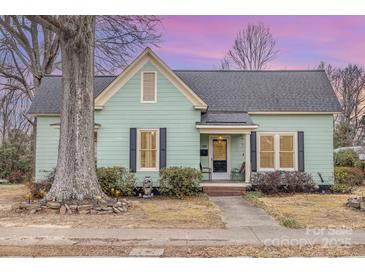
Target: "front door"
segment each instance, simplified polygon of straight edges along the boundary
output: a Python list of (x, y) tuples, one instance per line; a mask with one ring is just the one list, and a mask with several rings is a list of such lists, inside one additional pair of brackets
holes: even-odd
[(212, 179), (215, 180), (225, 180), (229, 179), (228, 158), (228, 151), (229, 143), (227, 138), (221, 137), (215, 137), (211, 138), (211, 152), (212, 150), (211, 157)]

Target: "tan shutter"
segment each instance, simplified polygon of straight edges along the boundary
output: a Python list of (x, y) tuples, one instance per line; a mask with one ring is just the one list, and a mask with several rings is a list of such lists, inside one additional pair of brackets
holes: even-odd
[(155, 77), (155, 73), (151, 72), (144, 72), (143, 75), (143, 101), (155, 101), (155, 81), (156, 81)]

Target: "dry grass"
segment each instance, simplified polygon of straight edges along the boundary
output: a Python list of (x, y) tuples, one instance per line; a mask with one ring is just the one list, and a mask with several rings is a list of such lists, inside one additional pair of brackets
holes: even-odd
[[(365, 256), (365, 245), (359, 245), (348, 247), (332, 247), (324, 248), (319, 246), (305, 247), (276, 247), (254, 246), (247, 245), (245, 246), (190, 246), (178, 247), (170, 246), (165, 249), (163, 257), (199, 257), (203, 258), (216, 257), (272, 257), (276, 258), (295, 257), (324, 257), (361, 256)], [(54, 246), (46, 245), (48, 246), (1, 246), (0, 253), (0, 257), (11, 256), (45, 257), (60, 256), (109, 256), (124, 257), (128, 256), (133, 247), (129, 246), (93, 245), (82, 245), (64, 246), (60, 245)]]
[[(363, 212), (346, 207), (345, 204), (349, 196), (348, 194), (296, 194), (294, 195), (272, 196), (257, 197), (256, 199), (249, 198), (257, 205), (262, 207), (282, 223), (289, 219), (294, 219), (297, 223), (299, 225), (292, 228), (303, 227), (341, 227), (343, 226), (356, 229), (365, 228), (365, 212)], [(361, 187), (355, 192), (360, 195), (365, 192), (365, 187)]]
[(128, 212), (120, 215), (68, 215), (48, 214), (20, 215), (10, 211), (11, 205), (18, 201), (21, 201), (26, 190), (24, 186), (8, 186), (0, 185), (0, 226), (21, 226), (54, 227), (89, 227), (112, 228), (223, 228), (224, 224), (221, 219), (219, 210), (205, 195), (183, 199), (174, 199), (159, 197), (147, 200), (136, 198), (131, 198), (132, 206)]

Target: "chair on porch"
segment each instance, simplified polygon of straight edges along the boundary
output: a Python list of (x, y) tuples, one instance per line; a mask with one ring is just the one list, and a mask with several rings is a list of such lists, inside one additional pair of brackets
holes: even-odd
[(240, 181), (244, 179), (245, 177), (245, 163), (244, 161), (241, 165), (240, 169), (237, 168), (233, 169), (232, 168), (231, 175), (231, 180), (234, 181)]
[(200, 169), (201, 173), (206, 174), (208, 174), (209, 181), (212, 181), (212, 172), (210, 167), (202, 167), (202, 165), (200, 162)]

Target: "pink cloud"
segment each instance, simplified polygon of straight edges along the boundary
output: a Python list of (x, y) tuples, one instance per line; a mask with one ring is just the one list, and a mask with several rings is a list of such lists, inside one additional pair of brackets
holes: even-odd
[[(365, 29), (365, 16), (162, 16), (163, 24), (163, 42), (157, 52), (169, 57), (167, 61), (172, 66), (191, 65), (191, 62), (195, 62), (194, 66), (202, 65), (212, 67), (216, 66), (219, 61), (230, 47), (237, 32), (248, 24), (262, 22), (269, 26), (273, 35), (277, 40), (280, 54), (272, 65), (276, 67), (280, 66), (290, 68), (314, 66), (323, 60), (340, 65), (352, 62), (359, 63), (364, 63)], [(184, 59), (189, 60), (189, 64), (184, 63)]]

